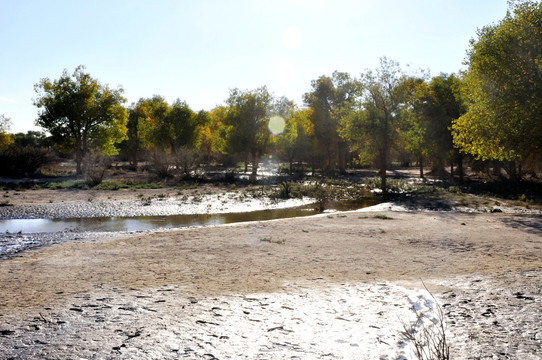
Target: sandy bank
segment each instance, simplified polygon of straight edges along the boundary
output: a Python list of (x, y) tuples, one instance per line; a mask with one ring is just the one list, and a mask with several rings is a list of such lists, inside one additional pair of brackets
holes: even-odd
[[(191, 358), (255, 358), (281, 358), (287, 357), (335, 358), (373, 358), (378, 354), (390, 359), (406, 350), (397, 337), (397, 315), (381, 316), (382, 332), (375, 328), (364, 328), (365, 339), (346, 339), (345, 334), (358, 331), (365, 317), (398, 308), (408, 313), (406, 297), (423, 291), (420, 279), (425, 281), (446, 309), (454, 352), (460, 354), (466, 341), (472, 350), (466, 358), (492, 354), (499, 358), (538, 358), (542, 338), (540, 325), (542, 274), (542, 218), (537, 215), (381, 212), (377, 213), (349, 212), (312, 217), (230, 226), (180, 230), (126, 238), (91, 242), (64, 243), (26, 252), (24, 256), (0, 262), (0, 283), (4, 284), (0, 297), (0, 347), (15, 357), (68, 357), (76, 353), (88, 358), (178, 358), (180, 353)], [(310, 346), (332, 328), (341, 335), (328, 346)], [(246, 297), (259, 296), (258, 310), (243, 308)], [(329, 318), (321, 312), (325, 307), (339, 315)], [(364, 299), (366, 310), (352, 302), (354, 298)], [(341, 320), (337, 318), (356, 318), (355, 324)], [(252, 322), (246, 315), (259, 314)], [(371, 350), (366, 357), (361, 345)], [(382, 283), (389, 291), (377, 290)], [(307, 296), (311, 301), (296, 301)], [(197, 304), (206, 305), (196, 312)]]

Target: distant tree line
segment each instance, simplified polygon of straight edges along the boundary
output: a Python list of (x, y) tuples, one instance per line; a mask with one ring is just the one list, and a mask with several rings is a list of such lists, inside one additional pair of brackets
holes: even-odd
[[(78, 174), (82, 174), (90, 161), (89, 154), (122, 155), (136, 169), (142, 159), (153, 163), (159, 176), (168, 176), (173, 168), (188, 176), (194, 168), (203, 164), (230, 164), (241, 162), (256, 176), (261, 157), (272, 154), (288, 165), (288, 171), (306, 167), (327, 173), (344, 172), (348, 167), (371, 166), (379, 169), (382, 189), (386, 192), (386, 171), (393, 162), (409, 165), (418, 164), (422, 178), (426, 166), (438, 175), (463, 177), (465, 158), (472, 162), (491, 161), (507, 172), (511, 179), (520, 179), (525, 172), (540, 170), (542, 149), (542, 6), (536, 1), (511, 1), (506, 17), (498, 23), (479, 29), (469, 48), (466, 71), (456, 74), (442, 74), (431, 77), (421, 72), (416, 75), (404, 73), (397, 62), (382, 57), (379, 68), (364, 71), (357, 78), (340, 71), (311, 81), (311, 90), (303, 95), (303, 104), (299, 105), (288, 99), (271, 94), (265, 86), (251, 90), (232, 89), (223, 104), (208, 111), (194, 112), (185, 101), (177, 100), (169, 104), (162, 96), (156, 95), (125, 107), (122, 88), (112, 89), (92, 78), (81, 65), (70, 75), (66, 70), (58, 80), (43, 79), (34, 87), (38, 95), (35, 104), (39, 110), (37, 124), (49, 133), (47, 141), (58, 149), (75, 153)], [(0, 148), (9, 148), (13, 141), (5, 129), (6, 117), (0, 123)]]

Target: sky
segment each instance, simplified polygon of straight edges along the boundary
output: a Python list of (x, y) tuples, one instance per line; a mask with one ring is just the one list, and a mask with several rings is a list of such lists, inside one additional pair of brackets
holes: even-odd
[(91, 76), (112, 88), (123, 87), (127, 106), (143, 98), (161, 95), (170, 103), (177, 99), (186, 101), (193, 111), (210, 110), (226, 101), (232, 88), (247, 90), (265, 86), (276, 96), (286, 96), (302, 106), (302, 95), (311, 90), (311, 81), (339, 70), (357, 78), (365, 70), (378, 68), (381, 56), (398, 61), (405, 72), (428, 70), (433, 77), (442, 73), (456, 73), (463, 69), (470, 38), (476, 38), (476, 29), (498, 22), (506, 15), (507, 0), (504, 0), (245, 0), (0, 0), (0, 113), (11, 119), (11, 133), (42, 130), (34, 125), (39, 109), (32, 104), (37, 95), (33, 86), (43, 78), (58, 79), (65, 68), (71, 74), (77, 66), (84, 65)]

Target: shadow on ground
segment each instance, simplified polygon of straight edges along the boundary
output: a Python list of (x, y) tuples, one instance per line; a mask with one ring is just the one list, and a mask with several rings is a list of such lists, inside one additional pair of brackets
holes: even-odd
[(506, 218), (502, 220), (507, 226), (524, 231), (531, 234), (538, 235), (542, 235), (542, 216), (538, 215), (518, 215), (513, 218)]

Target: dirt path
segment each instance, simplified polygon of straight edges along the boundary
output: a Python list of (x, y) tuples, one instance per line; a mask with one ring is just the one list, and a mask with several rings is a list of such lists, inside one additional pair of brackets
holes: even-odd
[[(396, 336), (399, 332), (397, 315), (373, 317), (398, 308), (408, 312), (408, 297), (424, 292), (420, 280), (424, 280), (446, 309), (450, 330), (456, 334), (455, 350), (459, 355), (465, 340), (481, 354), (494, 354), (498, 358), (538, 359), (541, 355), (542, 328), (536, 320), (541, 317), (542, 259), (542, 217), (535, 215), (473, 214), (429, 212), (349, 212), (303, 218), (230, 226), (173, 231), (129, 238), (94, 242), (72, 242), (26, 252), (23, 256), (0, 263), (0, 353), (0, 357), (61, 358), (75, 354), (87, 358), (178, 358), (181, 353), (188, 358), (308, 358), (358, 358), (396, 358), (407, 351)], [(505, 330), (506, 342), (494, 340), (495, 322)], [(333, 329), (338, 335), (334, 341), (316, 346)], [(359, 332), (365, 335), (353, 340), (345, 336)], [(466, 354), (464, 358), (474, 358), (475, 352)], [(334, 313), (327, 317), (324, 307)], [(359, 319), (351, 322), (336, 318)]]

